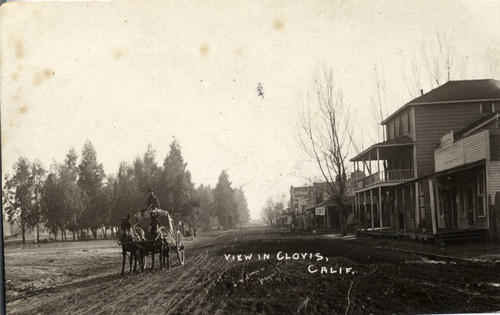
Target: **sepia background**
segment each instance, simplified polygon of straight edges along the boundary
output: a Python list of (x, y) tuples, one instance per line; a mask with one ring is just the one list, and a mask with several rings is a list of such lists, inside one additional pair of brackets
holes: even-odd
[[(384, 99), (384, 112), (389, 113), (418, 95), (417, 80), (426, 93), (435, 85), (428, 74), (434, 57), (442, 55), (452, 56), (453, 66), (452, 79), (498, 78), (500, 69), (500, 9), (497, 1), (277, 1), (190, 1), (180, 5), (172, 1), (121, 1), (117, 2), (60, 3), (6, 3), (1, 10), (1, 69), (2, 177), (11, 170), (19, 156), (40, 160), (46, 169), (54, 161), (62, 161), (71, 146), (79, 152), (87, 138), (92, 142), (106, 174), (115, 174), (121, 161), (130, 161), (143, 154), (150, 143), (156, 151), (157, 161), (161, 164), (173, 139), (178, 141), (194, 183), (215, 185), (221, 170), (227, 170), (234, 187), (243, 187), (252, 217), (256, 219), (268, 196), (286, 196), (291, 185), (301, 185), (318, 175), (314, 166), (310, 166), (297, 139), (301, 112), (310, 100), (315, 78), (322, 69), (332, 69), (357, 128), (354, 133), (359, 149), (380, 138), (376, 105), (379, 95)], [(264, 89), (260, 96), (257, 89), (259, 82)]]

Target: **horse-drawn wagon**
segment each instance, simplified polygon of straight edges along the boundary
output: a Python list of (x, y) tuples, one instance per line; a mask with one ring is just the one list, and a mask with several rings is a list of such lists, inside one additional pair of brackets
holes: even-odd
[(185, 250), (183, 237), (181, 231), (174, 223), (168, 211), (160, 209), (153, 209), (139, 212), (134, 215), (133, 224), (124, 219), (122, 226), (122, 234), (118, 242), (122, 247), (123, 262), (122, 263), (122, 273), (123, 275), (127, 254), (129, 254), (130, 264), (130, 272), (132, 272), (132, 262), (134, 262), (134, 270), (136, 269), (138, 261), (141, 269), (145, 268), (145, 257), (151, 254), (152, 262), (152, 269), (154, 269), (155, 254), (159, 253), (160, 267), (162, 269), (166, 259), (168, 269), (170, 266), (170, 251), (176, 252), (179, 263), (183, 265), (185, 261)]

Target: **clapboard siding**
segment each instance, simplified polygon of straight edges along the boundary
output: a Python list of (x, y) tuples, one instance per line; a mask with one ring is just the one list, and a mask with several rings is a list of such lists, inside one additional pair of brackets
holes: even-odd
[(411, 113), (412, 108), (411, 107), (406, 110), (400, 113), (386, 122), (385, 127), (386, 125), (386, 133), (389, 140), (405, 135), (413, 139), (413, 116)]
[(389, 122), (386, 126), (387, 126), (387, 133), (386, 133), (388, 136), (388, 140), (393, 139), (394, 139), (394, 129), (393, 124), (394, 126), (394, 121)]
[(496, 221), (496, 226), (497, 234), (500, 240), (500, 207), (495, 207), (495, 203), (500, 203), (500, 200), (495, 200), (495, 196), (497, 192), (500, 192), (500, 161), (490, 161), (489, 166), (489, 184), (488, 182), (490, 197), (491, 195), (491, 204), (489, 208), (489, 212), (496, 211), (495, 215)]
[(480, 111), (478, 103), (466, 103), (462, 104), (443, 104), (419, 105), (414, 107), (415, 113), (416, 155), (418, 176), (425, 176), (434, 173), (434, 151), (440, 140), (440, 136), (444, 133), (450, 130), (457, 131), (468, 125), (481, 117)]
[(464, 160), (465, 164), (471, 163), (486, 158), (487, 154), (487, 138), (488, 134), (487, 130), (482, 132), (478, 133), (468, 137), (464, 138)]
[(496, 201), (495, 198), (495, 194), (500, 191), (500, 161), (490, 161), (489, 166), (489, 185), (491, 197), (491, 202), (494, 206)]

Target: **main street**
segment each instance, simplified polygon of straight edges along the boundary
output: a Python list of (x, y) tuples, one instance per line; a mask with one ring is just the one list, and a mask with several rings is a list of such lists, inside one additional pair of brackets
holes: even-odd
[(252, 226), (225, 232), (214, 231), (186, 241), (186, 265), (179, 266), (175, 254), (171, 254), (172, 268), (120, 276), (121, 253), (116, 241), (107, 240), (80, 242), (50, 243), (37, 245), (7, 245), (5, 254), (7, 286), (7, 313), (33, 314), (38, 313), (62, 314), (181, 313), (266, 313), (270, 314), (283, 313), (412, 313), (479, 312), (498, 311), (500, 307), (500, 263), (494, 261), (478, 261), (430, 258), (423, 255), (393, 250), (386, 241), (335, 235), (322, 235), (304, 231), (280, 230), (262, 226)]

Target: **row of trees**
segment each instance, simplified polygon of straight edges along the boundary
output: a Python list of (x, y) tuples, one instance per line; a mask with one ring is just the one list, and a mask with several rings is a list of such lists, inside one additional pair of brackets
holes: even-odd
[(203, 229), (207, 230), (213, 225), (214, 219), (225, 229), (231, 228), (238, 224), (242, 225), (248, 223), (250, 216), (247, 201), (243, 191), (242, 186), (236, 189), (231, 187), (231, 183), (228, 175), (226, 171), (222, 171), (215, 189), (208, 186), (200, 185), (197, 190), (200, 204), (200, 223)]
[(61, 239), (67, 240), (66, 231), (72, 232), (73, 241), (91, 233), (95, 239), (100, 229), (105, 238), (107, 230), (120, 224), (120, 219), (138, 212), (146, 207), (148, 189), (152, 187), (160, 201), (161, 208), (166, 209), (173, 215), (174, 219), (184, 221), (190, 228), (196, 226), (200, 218), (204, 227), (208, 227), (219, 222), (225, 228), (232, 228), (238, 223), (243, 224), (248, 221), (248, 209), (243, 189), (232, 189), (227, 173), (223, 171), (215, 189), (202, 185), (196, 190), (191, 180), (191, 175), (183, 159), (178, 142), (173, 141), (170, 146), (170, 151), (160, 167), (156, 162), (155, 151), (150, 144), (142, 157), (138, 157), (131, 163), (121, 162), (117, 174), (108, 176), (104, 172), (102, 164), (98, 163), (96, 150), (89, 140), (83, 146), (80, 163), (75, 149), (70, 149), (62, 163), (53, 162), (49, 170), (45, 170), (39, 161), (32, 162), (21, 156), (14, 166), (13, 174), (4, 176), (3, 199), (4, 210), (10, 223), (18, 223), (24, 244), (27, 229), (35, 229), (39, 240), (38, 226), (45, 226), (56, 239), (61, 235)]

